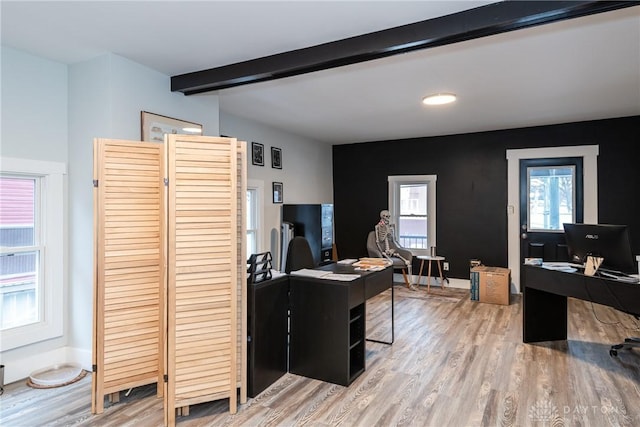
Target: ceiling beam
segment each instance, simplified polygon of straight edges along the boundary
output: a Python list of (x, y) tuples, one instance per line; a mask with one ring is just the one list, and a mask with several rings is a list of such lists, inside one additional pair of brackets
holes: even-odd
[(525, 28), (638, 5), (640, 1), (504, 1), (436, 18), (331, 42), (209, 69), (178, 75), (171, 77), (171, 90), (190, 95), (313, 72), (391, 56), (416, 50), (445, 45)]

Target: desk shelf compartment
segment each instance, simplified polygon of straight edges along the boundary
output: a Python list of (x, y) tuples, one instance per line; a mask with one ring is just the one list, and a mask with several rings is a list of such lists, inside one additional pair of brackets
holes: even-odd
[(352, 381), (364, 371), (365, 367), (365, 305), (362, 304), (355, 307), (350, 310), (350, 333), (349, 340), (350, 344), (349, 351), (349, 381)]

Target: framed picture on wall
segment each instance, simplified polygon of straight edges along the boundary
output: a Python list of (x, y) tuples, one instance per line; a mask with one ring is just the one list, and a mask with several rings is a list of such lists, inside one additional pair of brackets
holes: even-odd
[(279, 182), (274, 182), (272, 183), (273, 189), (273, 203), (283, 203), (283, 183)]
[(275, 147), (271, 147), (271, 152), (272, 168), (281, 169), (282, 169), (282, 152), (280, 148)]
[(264, 166), (264, 145), (260, 143), (254, 142), (252, 142), (252, 164), (255, 165), (260, 166)]
[(141, 140), (151, 142), (164, 142), (164, 134), (171, 134), (198, 135), (203, 135), (203, 125), (196, 123), (182, 120), (145, 111), (141, 111)]

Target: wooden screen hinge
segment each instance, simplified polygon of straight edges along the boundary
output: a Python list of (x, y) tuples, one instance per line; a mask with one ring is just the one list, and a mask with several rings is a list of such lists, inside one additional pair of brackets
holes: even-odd
[(96, 189), (99, 185), (99, 181), (96, 179), (94, 179), (93, 182), (93, 187), (96, 187)]
[(92, 365), (92, 372), (95, 372), (93, 373), (97, 372), (97, 365), (93, 364), (95, 365)]
[(168, 375), (166, 374), (164, 374), (163, 377), (164, 382), (167, 383), (168, 381)]
[(167, 186), (168, 186), (169, 182), (169, 179), (168, 178), (164, 178), (164, 185)]

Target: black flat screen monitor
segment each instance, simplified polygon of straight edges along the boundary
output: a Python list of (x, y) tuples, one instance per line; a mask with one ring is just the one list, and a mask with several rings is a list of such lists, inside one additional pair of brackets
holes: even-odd
[(635, 273), (636, 265), (632, 251), (628, 226), (624, 225), (596, 224), (564, 223), (564, 228), (566, 241), (571, 262), (584, 263), (588, 255), (596, 256), (604, 258), (601, 268), (607, 270), (617, 271), (625, 273)]

